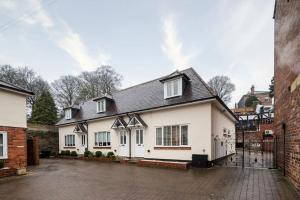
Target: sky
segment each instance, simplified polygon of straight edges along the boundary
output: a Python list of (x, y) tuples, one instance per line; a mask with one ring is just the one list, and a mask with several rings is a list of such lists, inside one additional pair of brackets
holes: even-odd
[(272, 17), (274, 8), (274, 0), (151, 0), (113, 0), (109, 1), (99, 0), (0, 0), (0, 65), (9, 64), (15, 67), (22, 66), (28, 66), (50, 82), (66, 74), (78, 75), (81, 71), (90, 71), (102, 65), (112, 65), (123, 77), (122, 88), (128, 87), (166, 75), (178, 70), (193, 67), (206, 82), (215, 75), (228, 75), (236, 87), (230, 107), (234, 106), (241, 96), (250, 90), (251, 85), (255, 85), (256, 90), (267, 90), (274, 72), (274, 22)]

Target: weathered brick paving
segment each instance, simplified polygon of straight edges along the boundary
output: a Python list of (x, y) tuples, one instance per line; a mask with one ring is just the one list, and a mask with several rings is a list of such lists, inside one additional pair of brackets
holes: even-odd
[(137, 200), (178, 199), (182, 200), (187, 199), (226, 199), (230, 200), (239, 199), (253, 199), (272, 200), (283, 199), (292, 200), (300, 198), (295, 191), (276, 170), (269, 170), (249, 169), (218, 167), (207, 169), (199, 169), (181, 170), (163, 169), (140, 167), (130, 164), (105, 163), (75, 160), (42, 160), (40, 166), (31, 168), (31, 172), (28, 176), (4, 178), (0, 180), (0, 200), (11, 199), (48, 199), (59, 200), (70, 199), (74, 200), (81, 199), (124, 199)]

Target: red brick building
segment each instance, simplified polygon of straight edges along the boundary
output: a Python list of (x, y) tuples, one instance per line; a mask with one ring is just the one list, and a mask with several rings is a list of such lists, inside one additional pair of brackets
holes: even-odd
[(274, 14), (275, 24), (275, 119), (274, 123), (276, 136), (281, 140), (280, 144), (278, 146), (277, 158), (278, 166), (282, 168), (289, 180), (300, 190), (300, 86), (300, 74), (299, 76), (300, 68), (300, 0), (277, 0), (276, 2)]
[(27, 123), (26, 120), (26, 97), (29, 95), (33, 95), (33, 93), (5, 82), (0, 81), (0, 144), (0, 177), (10, 175), (15, 173), (22, 174), (26, 172), (27, 163), (26, 132)]

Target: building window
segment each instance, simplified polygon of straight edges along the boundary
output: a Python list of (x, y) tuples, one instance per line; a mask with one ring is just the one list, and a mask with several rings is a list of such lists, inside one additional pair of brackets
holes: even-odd
[(97, 102), (97, 113), (105, 112), (106, 110), (106, 103), (105, 99), (103, 99), (98, 101)]
[(7, 142), (7, 132), (0, 132), (0, 159), (6, 159), (8, 158), (7, 151), (8, 147)]
[(111, 145), (110, 132), (99, 132), (95, 133), (95, 146), (109, 146)]
[(72, 110), (71, 109), (67, 109), (66, 111), (65, 109), (65, 119), (69, 120), (70, 119), (72, 118)]
[(120, 144), (122, 145), (126, 145), (126, 131), (121, 131), (120, 134)]
[(188, 126), (186, 125), (174, 125), (172, 126), (168, 126), (160, 127), (156, 128), (156, 146), (187, 146), (188, 144)]
[(168, 81), (164, 83), (164, 95), (165, 99), (168, 98), (177, 96), (181, 96), (182, 94), (182, 79), (180, 78), (178, 79), (176, 79)]
[(75, 146), (75, 135), (68, 134), (70, 135), (65, 135), (65, 146), (67, 147), (71, 146), (71, 147)]

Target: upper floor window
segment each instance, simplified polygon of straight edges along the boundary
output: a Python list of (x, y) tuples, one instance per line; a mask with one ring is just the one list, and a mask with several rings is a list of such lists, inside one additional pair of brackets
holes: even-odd
[(72, 110), (70, 109), (66, 109), (65, 112), (65, 119), (67, 119), (68, 120), (72, 118)]
[(101, 99), (103, 100), (100, 100), (96, 102), (97, 104), (97, 113), (104, 112), (106, 111), (106, 103), (105, 99)]
[(178, 78), (180, 79), (175, 79), (167, 81), (164, 84), (164, 96), (165, 100), (167, 98), (173, 97), (180, 96), (182, 95), (182, 78)]

